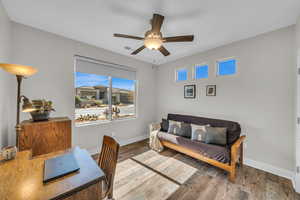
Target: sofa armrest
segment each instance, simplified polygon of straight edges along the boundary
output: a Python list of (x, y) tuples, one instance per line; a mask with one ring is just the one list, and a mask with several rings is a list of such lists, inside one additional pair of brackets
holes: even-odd
[(241, 145), (245, 139), (247, 137), (244, 135), (242, 136), (240, 136), (240, 138), (234, 142), (232, 146), (231, 147), (231, 163), (236, 163), (237, 161), (238, 155), (238, 151)]
[(160, 130), (161, 128), (161, 127), (160, 123), (151, 123), (149, 126), (150, 133), (151, 132), (156, 130)]

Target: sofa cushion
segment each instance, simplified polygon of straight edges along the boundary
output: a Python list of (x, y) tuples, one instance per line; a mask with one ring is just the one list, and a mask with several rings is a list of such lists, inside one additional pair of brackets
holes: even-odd
[(209, 144), (204, 143), (179, 136), (160, 131), (158, 134), (159, 139), (165, 141), (171, 142), (172, 143), (186, 148), (191, 150), (204, 156), (218, 161), (224, 163), (229, 163), (230, 161), (230, 156), (229, 151), (226, 147), (217, 145)]
[(174, 120), (169, 120), (169, 127), (167, 132), (170, 134), (180, 135), (181, 133), (180, 134), (181, 130), (181, 126), (182, 122), (172, 121)]
[(173, 134), (180, 136), (185, 137), (190, 139), (191, 137), (191, 125), (183, 122), (179, 122), (171, 120), (169, 120), (169, 126), (168, 133)]
[(205, 143), (210, 144), (222, 145), (226, 145), (227, 141), (226, 140), (226, 136), (227, 128), (219, 127), (205, 127)]
[(207, 126), (203, 125), (199, 125), (191, 124), (192, 133), (191, 138), (191, 140), (195, 140), (203, 142), (205, 142), (206, 136), (206, 132), (205, 127)]
[(181, 135), (179, 135), (185, 137), (189, 139), (191, 138), (191, 125), (187, 123), (182, 123), (181, 126)]
[(168, 120), (163, 118), (161, 124), (161, 131), (167, 132), (169, 127), (169, 123)]
[(207, 118), (202, 117), (185, 115), (175, 114), (168, 114), (168, 120), (172, 120), (179, 121), (191, 124), (203, 125), (207, 125), (208, 124), (212, 127), (226, 127), (227, 129), (227, 133), (226, 135), (227, 145), (231, 146), (229, 145), (233, 144), (240, 136), (241, 130), (239, 123), (231, 121), (217, 119)]

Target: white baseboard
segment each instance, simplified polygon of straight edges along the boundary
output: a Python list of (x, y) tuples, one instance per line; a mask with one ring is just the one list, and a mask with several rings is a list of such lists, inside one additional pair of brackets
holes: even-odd
[(251, 167), (258, 169), (274, 174), (291, 180), (294, 186), (294, 173), (295, 172), (284, 169), (276, 167), (266, 163), (261, 162), (246, 158), (244, 161), (244, 164)]
[(133, 143), (144, 140), (150, 137), (148, 136), (150, 135), (143, 135), (139, 136), (125, 140), (118, 141), (121, 147), (122, 146), (123, 146)]
[[(133, 143), (144, 140), (145, 139), (149, 138), (149, 135), (142, 135), (132, 138), (124, 140), (118, 140), (116, 137), (116, 139), (120, 145), (121, 146), (123, 146)], [(99, 153), (100, 148), (98, 147), (93, 147), (95, 148), (90, 148), (86, 150), (92, 155)]]

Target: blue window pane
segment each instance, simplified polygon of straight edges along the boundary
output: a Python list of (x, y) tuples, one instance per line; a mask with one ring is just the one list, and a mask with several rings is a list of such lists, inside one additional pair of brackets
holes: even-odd
[(187, 79), (187, 73), (188, 75), (187, 69), (179, 69), (181, 70), (177, 70), (177, 81), (186, 81)]
[(227, 75), (231, 75), (236, 74), (236, 60), (232, 59), (233, 60), (229, 60), (218, 62), (218, 75), (220, 76)]
[(120, 78), (112, 77), (112, 87), (115, 88), (126, 90), (133, 91), (135, 90), (135, 82), (137, 81), (133, 80), (126, 79)]
[(195, 69), (195, 79), (199, 79), (208, 78), (208, 65), (203, 65), (201, 66), (196, 66)]

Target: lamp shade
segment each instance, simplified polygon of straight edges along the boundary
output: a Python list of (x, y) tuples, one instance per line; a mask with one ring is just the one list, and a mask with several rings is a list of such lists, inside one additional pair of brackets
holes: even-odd
[(32, 104), (28, 98), (24, 96), (20, 96), (22, 97), (21, 98), (23, 97), (23, 101), (22, 112), (31, 112), (36, 111), (36, 107), (35, 109)]
[(19, 65), (17, 64), (12, 64), (0, 63), (0, 67), (4, 69), (6, 71), (14, 75), (23, 76), (27, 77), (32, 75), (36, 73), (37, 71), (38, 70), (30, 66)]

